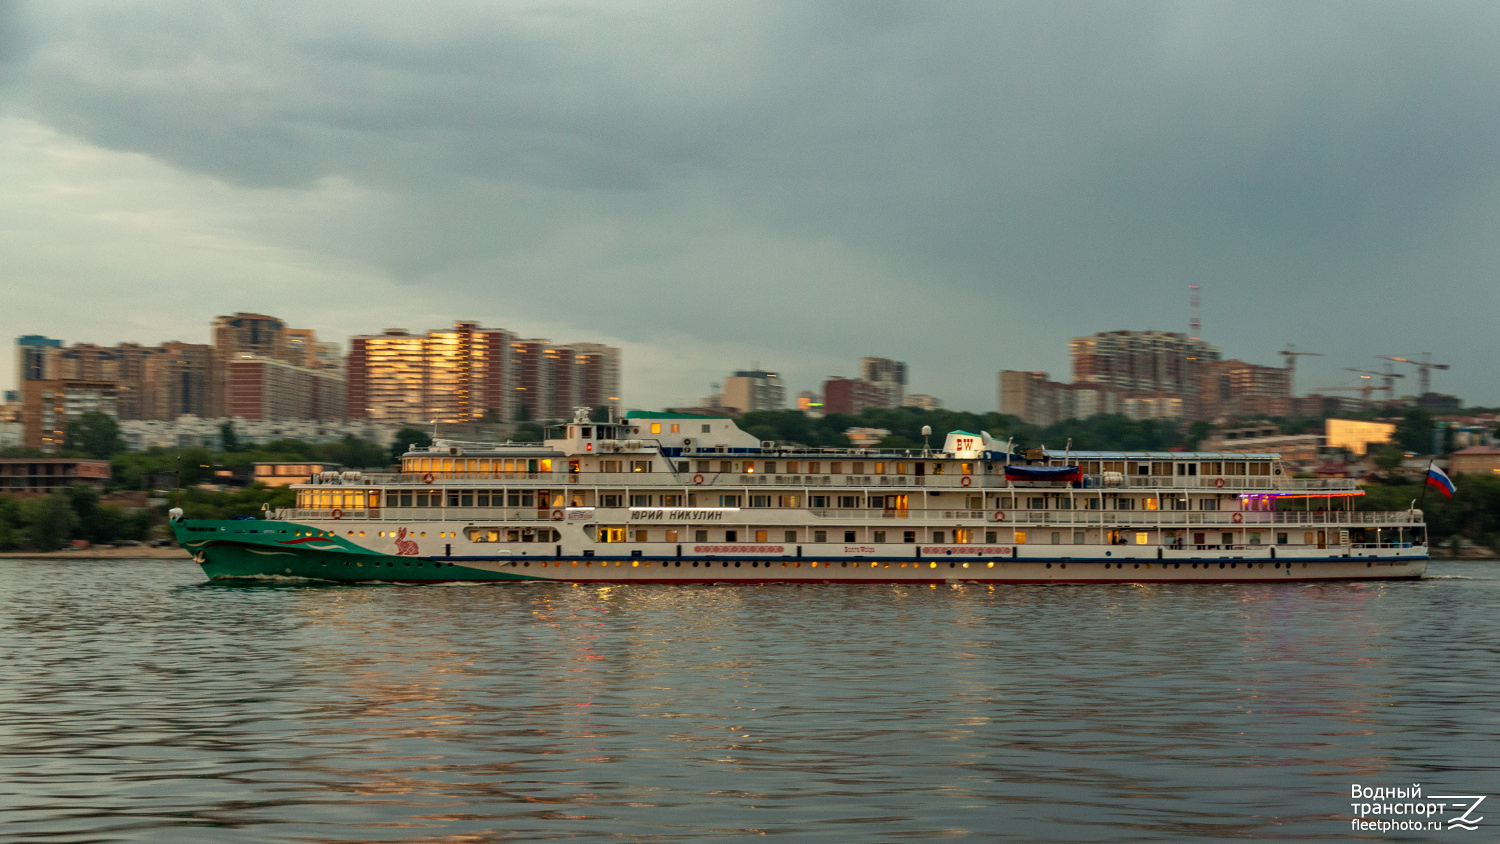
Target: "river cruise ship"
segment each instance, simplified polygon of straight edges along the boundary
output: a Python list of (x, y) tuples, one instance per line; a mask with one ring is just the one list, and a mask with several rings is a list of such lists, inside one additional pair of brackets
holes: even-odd
[(1390, 579), (1421, 577), (1429, 557), (1421, 511), (1363, 512), (1352, 505), (1362, 492), (1351, 479), (1292, 479), (1277, 454), (1076, 451), (1038, 448), (1017, 453), (984, 433), (950, 432), (940, 450), (814, 449), (760, 441), (725, 418), (634, 411), (618, 421), (593, 422), (581, 407), (572, 422), (552, 428), (543, 443), (483, 445), (445, 441), (406, 452), (396, 473), (325, 472), (296, 487), (296, 504), (253, 520), (195, 520), (173, 511), (174, 533), (211, 578), (294, 577), (346, 582), (561, 581), (583, 583), (867, 583), (871, 582), (1104, 583)]

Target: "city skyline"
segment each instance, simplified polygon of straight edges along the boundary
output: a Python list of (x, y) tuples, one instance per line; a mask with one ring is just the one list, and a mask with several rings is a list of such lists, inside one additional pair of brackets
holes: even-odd
[(1184, 331), (1188, 285), (1202, 285), (1204, 339), (1240, 359), (1271, 367), (1288, 344), (1327, 355), (1299, 362), (1297, 392), (1357, 381), (1342, 369), (1425, 352), (1452, 367), (1432, 387), (1479, 405), (1500, 405), (1500, 389), (1487, 374), (1497, 263), (1490, 233), (1500, 218), (1500, 180), (1490, 164), (1500, 105), (1497, 11), (1477, 6), (1096, 6), (1081, 14), (1034, 4), (592, 6), (255, 9), (20, 3), (0, 17), (8, 54), (0, 118), (0, 172), (12, 200), (0, 212), (7, 304), (0, 332), (74, 339), (209, 342), (202, 312), (273, 312), (343, 339), (397, 325), (420, 331), (463, 317), (535, 337), (587, 337), (623, 350), (627, 403), (646, 408), (692, 404), (719, 375), (759, 359), (781, 372), (792, 392), (849, 370), (849, 359), (873, 353), (912, 363), (915, 381), (953, 408), (990, 408), (997, 370), (1067, 372), (1066, 338), (1115, 329)]

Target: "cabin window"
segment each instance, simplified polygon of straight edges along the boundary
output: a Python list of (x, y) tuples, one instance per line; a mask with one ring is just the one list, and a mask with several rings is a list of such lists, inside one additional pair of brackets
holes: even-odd
[(665, 531), (665, 542), (675, 542), (679, 541), (679, 532), (675, 529), (669, 529)]
[(961, 472), (962, 475), (972, 475), (972, 464), (967, 462), (960, 464)]
[(632, 494), (630, 497), (630, 507), (651, 507), (651, 495), (647, 494)]
[(719, 464), (719, 472), (724, 473), (728, 473), (733, 472), (732, 461), (722, 460)]
[(670, 433), (677, 434), (675, 433), (680, 433), (680, 424), (675, 423), (670, 425)]
[(768, 532), (764, 530), (759, 530), (755, 532), (755, 541), (761, 543), (768, 542)]
[(810, 474), (820, 474), (821, 461), (809, 461), (807, 471)]
[(776, 473), (777, 469), (777, 463), (774, 461), (766, 461), (765, 466), (765, 471), (768, 473)]
[(942, 475), (944, 472), (944, 464), (940, 463), (933, 463), (932, 474), (937, 475)]
[(549, 457), (548, 459), (541, 459), (539, 462), (539, 469), (543, 472), (552, 472), (552, 461)]
[(696, 471), (701, 473), (711, 472), (710, 461), (706, 460), (698, 460)]
[(861, 461), (852, 462), (852, 473), (858, 475), (864, 474), (865, 468), (865, 463)]
[(784, 542), (791, 543), (795, 543), (797, 540), (797, 534), (795, 530), (789, 530), (784, 532)]
[(1253, 463), (1249, 464), (1249, 474), (1252, 476), (1270, 476), (1270, 463), (1261, 462), (1259, 463)]
[(1154, 498), (1145, 498), (1145, 509), (1148, 511), (1157, 511), (1159, 504), (1158, 499)]
[(694, 530), (694, 542), (708, 542), (708, 530)]
[(794, 474), (800, 472), (799, 465), (800, 465), (799, 461), (787, 461), (785, 472)]
[(706, 434), (711, 432), (711, 424), (703, 424), (701, 427), (701, 433)]
[(1277, 532), (1276, 537), (1276, 544), (1281, 545), (1287, 545), (1289, 537), (1287, 532)]
[(1120, 497), (1115, 499), (1115, 510), (1135, 510), (1135, 500), (1127, 497)]
[(1242, 476), (1246, 474), (1246, 464), (1241, 462), (1229, 462), (1225, 464), (1225, 474), (1228, 475)]
[(848, 509), (860, 508), (861, 500), (859, 496), (838, 496), (838, 507)]
[(630, 468), (632, 473), (643, 473), (651, 471), (651, 461), (631, 461)]
[(1200, 500), (1200, 510), (1207, 511), (1214, 511), (1219, 509), (1219, 500), (1212, 498), (1205, 498)]
[(946, 535), (944, 531), (936, 530), (931, 533), (933, 543), (944, 543)]
[(955, 529), (954, 534), (954, 543), (959, 544), (971, 544), (973, 540), (973, 531), (969, 529)]
[(830, 468), (830, 474), (841, 474), (843, 471), (843, 463), (840, 461), (832, 461)]
[(1201, 463), (1201, 471), (1203, 475), (1212, 476), (1223, 475), (1223, 465), (1221, 461), (1206, 461)]
[(648, 541), (647, 537), (648, 533), (646, 530), (636, 530), (634, 533), (634, 542), (643, 543)]
[(581, 428), (581, 437), (585, 439), (592, 438), (592, 428), (586, 426)]
[(809, 497), (809, 507), (816, 509), (822, 509), (828, 507), (829, 496), (823, 495), (813, 495)]
[(985, 542), (988, 544), (994, 544), (997, 540), (997, 532), (992, 530), (985, 532)]
[(1147, 544), (1148, 538), (1148, 532), (1135, 532), (1135, 543), (1138, 545), (1143, 545)]
[[(983, 509), (983, 496), (969, 496), (966, 500), (966, 505), (968, 509), (975, 510)], [(1061, 504), (1065, 504), (1066, 502), (1062, 500)]]
[(884, 496), (870, 496), (868, 500), (868, 507), (872, 509), (882, 509), (885, 505)]
[(650, 433), (655, 434), (662, 434), (662, 423), (650, 423)]
[(600, 471), (604, 473), (620, 473), (622, 470), (622, 461), (616, 460), (602, 460), (600, 463)]
[(1027, 499), (1028, 503), (1028, 509), (1038, 510), (1045, 509), (1047, 502), (1045, 497), (1031, 497)]
[(912, 544), (916, 543), (916, 531), (912, 530), (903, 531), (903, 543)]
[(617, 508), (622, 506), (622, 495), (618, 493), (605, 493), (599, 495), (600, 506), (606, 508)]
[(682, 506), (682, 494), (663, 494), (660, 499), (662, 507), (678, 507)]
[(798, 508), (801, 496), (795, 495), (783, 495), (777, 497), (777, 506), (784, 508)]
[(1172, 463), (1168, 462), (1153, 462), (1151, 465), (1151, 474), (1155, 476), (1170, 476), (1172, 473)]
[(725, 530), (725, 542), (736, 542), (738, 534), (736, 530)]
[(876, 461), (873, 465), (873, 473), (877, 475), (882, 475), (886, 474), (886, 463), (882, 461)]
[(826, 536), (826, 531), (820, 530), (815, 530), (813, 533), (813, 543), (824, 543), (827, 541)]
[(873, 531), (873, 542), (878, 543), (886, 543), (886, 532), (877, 530), (878, 531)]
[(771, 506), (771, 496), (767, 495), (749, 495), (749, 507), (754, 508), (767, 508)]
[(720, 494), (718, 506), (728, 508), (737, 508), (741, 506), (741, 496), (734, 494)]

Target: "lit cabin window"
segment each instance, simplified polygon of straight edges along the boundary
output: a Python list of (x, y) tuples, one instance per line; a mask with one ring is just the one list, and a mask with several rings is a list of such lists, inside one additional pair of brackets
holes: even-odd
[(662, 423), (651, 423), (650, 428), (650, 432), (653, 434), (662, 434)]
[(552, 460), (549, 458), (540, 460), (540, 471), (545, 472), (552, 472)]
[(680, 424), (670, 424), (670, 433), (680, 433)]

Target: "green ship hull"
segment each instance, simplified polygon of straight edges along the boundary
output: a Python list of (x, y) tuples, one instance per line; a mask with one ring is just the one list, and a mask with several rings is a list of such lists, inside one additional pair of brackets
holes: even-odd
[(201, 520), (181, 519), (171, 523), (179, 545), (188, 550), (210, 579), (302, 578), (344, 582), (367, 582), (371, 581), (420, 583), (497, 581), (525, 581), (543, 579), (519, 573), (492, 571), (439, 559), (384, 554), (361, 547), (328, 532), (290, 522), (245, 520)]

